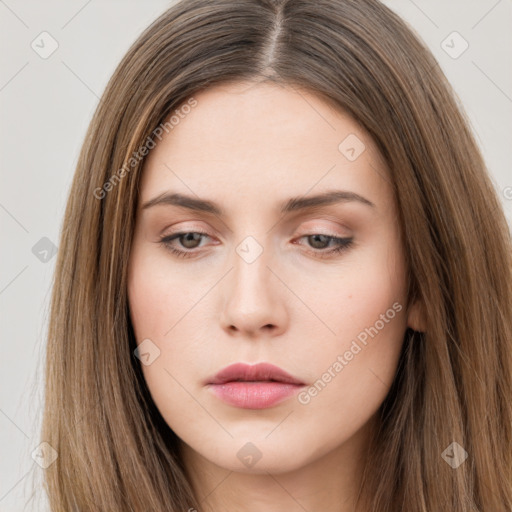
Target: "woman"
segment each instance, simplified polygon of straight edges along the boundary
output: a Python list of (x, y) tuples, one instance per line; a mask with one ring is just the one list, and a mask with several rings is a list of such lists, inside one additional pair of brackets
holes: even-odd
[(239, 2), (194, 0), (177, 2), (137, 39), (111, 78), (86, 136), (67, 205), (53, 292), (47, 355), (45, 412), (42, 437), (59, 455), (45, 474), (51, 510), (173, 510), (229, 511), (233, 510), (416, 511), (494, 512), (512, 510), (512, 307), (510, 237), (507, 224), (478, 148), (448, 83), (430, 53), (395, 14), (377, 1), (243, 0)]

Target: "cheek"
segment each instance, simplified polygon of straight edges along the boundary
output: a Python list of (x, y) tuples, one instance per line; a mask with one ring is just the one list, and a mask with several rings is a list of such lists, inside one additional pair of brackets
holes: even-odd
[(132, 323), (137, 341), (153, 337), (162, 340), (171, 335), (171, 331), (184, 318), (201, 296), (201, 288), (197, 279), (192, 276), (184, 275), (169, 265), (169, 259), (162, 249), (162, 254), (153, 252), (143, 247), (135, 249), (129, 263), (128, 296)]
[[(141, 358), (141, 368), (150, 393), (156, 405), (168, 422), (179, 412), (179, 424), (188, 425), (201, 413), (197, 402), (192, 398), (194, 391), (188, 383), (200, 357), (200, 348), (192, 340), (196, 326), (187, 321), (189, 313), (200, 295), (200, 290), (194, 289), (195, 281), (174, 271), (167, 270), (168, 266), (160, 255), (156, 256), (143, 248), (136, 248), (130, 260), (128, 283), (128, 296), (131, 320), (137, 344), (145, 343), (151, 355), (151, 362), (144, 365)], [(190, 394), (184, 388), (192, 390)], [(175, 420), (171, 424), (175, 428)]]
[(377, 328), (391, 338), (404, 329), (405, 271), (402, 255), (393, 236), (376, 238), (372, 243), (344, 257), (339, 264), (321, 272), (307, 271), (302, 272), (296, 277), (289, 276), (294, 286), (294, 290), (311, 312), (298, 316), (299, 306), (295, 312), (294, 322), (316, 325), (321, 340), (325, 340), (324, 346), (331, 345), (334, 350), (342, 349), (344, 344), (377, 323)]
[(204, 358), (204, 351), (199, 343), (198, 326), (199, 303), (206, 292), (208, 283), (196, 278), (190, 273), (177, 272), (175, 266), (170, 266), (168, 257), (163, 250), (161, 255), (145, 247), (136, 247), (129, 263), (128, 294), (131, 320), (137, 344), (149, 339), (155, 346), (154, 350), (158, 355), (150, 365), (141, 365), (149, 387), (153, 384), (167, 388), (173, 384), (171, 374), (181, 382), (191, 374), (191, 368), (196, 368), (202, 352)]
[(387, 394), (394, 378), (406, 328), (405, 301), (405, 271), (400, 253), (383, 242), (380, 247), (375, 246), (359, 253), (356, 264), (350, 265), (350, 271), (343, 272), (340, 278), (330, 281), (336, 284), (325, 285), (323, 294), (317, 294), (314, 299), (323, 314), (322, 318), (335, 334), (326, 331), (315, 355), (310, 374), (312, 384), (302, 395), (301, 403), (318, 411), (329, 410), (329, 420), (335, 424), (353, 423), (355, 428), (371, 416), (378, 408)]

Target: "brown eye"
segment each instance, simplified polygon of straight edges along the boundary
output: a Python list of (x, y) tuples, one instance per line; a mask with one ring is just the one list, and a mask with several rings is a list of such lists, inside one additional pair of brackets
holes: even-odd
[(191, 232), (190, 233), (186, 233), (181, 235), (177, 237), (180, 242), (183, 246), (184, 247), (188, 249), (193, 249), (199, 246), (199, 243), (203, 235), (201, 233)]
[(316, 235), (309, 235), (307, 236), (308, 242), (313, 248), (318, 249), (324, 249), (329, 246), (329, 244), (332, 238), (326, 235), (318, 234), (314, 234)]
[[(200, 245), (201, 239), (210, 237), (205, 233), (199, 232), (181, 232), (161, 238), (159, 243), (174, 254), (180, 257), (192, 257), (197, 254), (192, 249), (197, 249)], [(179, 247), (177, 247), (175, 241), (179, 240)], [(183, 250), (179, 248), (181, 246)]]
[(321, 234), (313, 234), (311, 235), (305, 235), (299, 238), (303, 239), (307, 239), (307, 245), (316, 250), (310, 252), (320, 257), (329, 257), (343, 252), (351, 247), (353, 243), (353, 238), (341, 238), (339, 237)]

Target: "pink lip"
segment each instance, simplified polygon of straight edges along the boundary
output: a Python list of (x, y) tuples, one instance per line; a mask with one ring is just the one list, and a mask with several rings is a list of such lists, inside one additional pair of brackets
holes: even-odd
[(217, 397), (229, 404), (238, 407), (248, 409), (264, 409), (280, 403), (298, 391), (305, 384), (280, 368), (267, 363), (261, 363), (254, 365), (249, 365), (242, 363), (237, 363), (224, 368), (206, 383)]

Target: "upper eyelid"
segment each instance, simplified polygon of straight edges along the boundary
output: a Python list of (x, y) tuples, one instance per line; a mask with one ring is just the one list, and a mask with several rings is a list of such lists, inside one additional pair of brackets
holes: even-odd
[[(329, 233), (315, 232), (314, 230), (294, 237), (294, 240), (299, 240), (306, 237), (316, 235), (322, 235), (327, 237), (332, 240), (353, 240), (353, 235), (348, 236), (340, 235)], [(162, 240), (171, 239), (173, 240), (167, 240), (170, 242), (175, 240), (179, 240), (180, 237), (190, 233), (195, 233), (199, 234), (204, 237), (212, 239), (212, 237), (207, 233), (200, 230), (186, 230), (182, 231), (179, 231), (165, 235), (160, 238)], [(189, 249), (188, 252), (194, 251), (194, 249)]]
[[(324, 231), (323, 229), (318, 229), (313, 228), (309, 229), (306, 229), (303, 234), (298, 235), (300, 239), (300, 237), (315, 235), (322, 235), (334, 238), (349, 238), (352, 236), (350, 235), (337, 234), (332, 231), (328, 230)], [(212, 238), (212, 235), (209, 233), (200, 229), (181, 229), (171, 233), (161, 235), (162, 238), (166, 238), (174, 236), (178, 238), (179, 236), (191, 233), (195, 233), (200, 234), (207, 237)]]
[[(300, 228), (294, 228), (293, 231), (296, 232), (300, 230), (305, 232), (305, 234), (324, 234), (327, 236), (332, 236), (341, 238), (346, 236), (341, 233), (337, 234), (335, 228), (330, 228), (325, 226), (321, 227), (317, 225)], [(216, 228), (204, 228), (193, 226), (189, 227), (179, 228), (169, 234), (169, 236), (180, 233), (182, 234), (194, 232), (203, 234), (211, 237), (209, 231), (212, 231), (217, 237), (219, 232)], [(337, 224), (339, 229), (348, 231), (349, 233), (353, 230), (344, 223), (340, 224), (340, 219), (338, 218), (329, 217), (322, 219), (307, 219), (303, 222), (306, 224), (318, 222), (321, 220)], [(162, 233), (166, 232), (168, 228), (166, 228), (160, 232)], [(285, 229), (288, 232), (293, 230)], [(233, 230), (229, 230), (231, 234)], [(302, 223), (298, 225), (301, 226)]]

